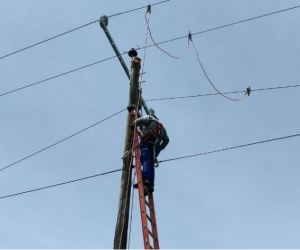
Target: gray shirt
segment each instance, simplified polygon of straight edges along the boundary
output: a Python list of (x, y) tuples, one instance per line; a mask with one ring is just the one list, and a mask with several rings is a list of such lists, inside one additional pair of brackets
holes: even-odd
[(133, 124), (133, 126), (135, 122), (136, 126), (144, 126), (144, 131), (143, 129), (144, 136), (142, 137), (145, 137), (155, 129), (158, 125), (158, 124), (161, 126), (159, 134), (160, 135), (155, 137), (159, 137), (160, 141), (158, 146), (162, 149), (163, 149), (167, 146), (169, 142), (169, 138), (166, 130), (162, 123), (152, 115), (147, 115), (145, 116), (144, 116), (135, 120)]

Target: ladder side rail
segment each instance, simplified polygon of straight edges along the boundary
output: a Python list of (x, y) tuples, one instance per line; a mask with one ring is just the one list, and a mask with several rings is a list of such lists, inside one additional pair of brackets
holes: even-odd
[[(141, 164), (140, 155), (140, 150), (138, 146), (135, 150), (135, 164), (137, 176), (138, 186), (139, 201), (140, 207), (141, 217), (144, 246), (145, 249), (151, 249), (151, 245), (150, 245), (148, 229), (147, 220), (147, 214), (145, 201), (144, 188), (142, 176)], [(134, 132), (134, 147), (135, 147), (139, 144), (138, 137), (138, 133), (136, 129)]]
[(155, 211), (154, 200), (153, 194), (150, 194), (148, 197), (148, 199), (150, 207), (150, 216), (152, 223), (151, 222), (152, 228), (152, 232), (154, 236), (153, 240), (154, 246), (155, 249), (159, 249), (159, 244), (158, 233), (156, 219)]

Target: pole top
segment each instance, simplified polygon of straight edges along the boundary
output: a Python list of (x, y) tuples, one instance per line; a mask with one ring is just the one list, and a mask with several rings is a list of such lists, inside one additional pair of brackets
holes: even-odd
[(128, 52), (128, 56), (132, 58), (132, 57), (136, 57), (138, 55), (137, 51), (133, 48), (130, 48), (132, 49)]
[(99, 23), (101, 28), (106, 28), (108, 25), (108, 17), (104, 15), (100, 18)]

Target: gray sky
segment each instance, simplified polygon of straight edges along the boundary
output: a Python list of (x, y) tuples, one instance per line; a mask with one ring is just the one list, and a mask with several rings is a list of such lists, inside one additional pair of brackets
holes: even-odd
[[(161, 163), (156, 172), (155, 200), (157, 221), (161, 248), (300, 248), (300, 228), (299, 137), (287, 139), (196, 157)], [(0, 139), (0, 163), (2, 168), (89, 126), (125, 108), (127, 104), (129, 87), (127, 78), (118, 60), (115, 58), (67, 75), (0, 97), (1, 112)], [(118, 207), (121, 172), (0, 200), (0, 248), (112, 248)], [(170, 144), (158, 158), (162, 160), (270, 139), (300, 133), (299, 88), (284, 89), (253, 92), (240, 102), (229, 101), (220, 95), (148, 102), (167, 129), (170, 137)], [(289, 11), (193, 36), (193, 40), (208, 75), (217, 88), (222, 92), (273, 87), (299, 84), (300, 77), (299, 64), (299, 8)], [(121, 168), (127, 111), (120, 114), (66, 141), (0, 172), (0, 196), (16, 193)], [(50, 37), (98, 19), (103, 15), (109, 15), (144, 6), (155, 1), (88, 1), (76, 0), (42, 1), (0, 0), (0, 57)], [(84, 28), (0, 60), (1, 83), (0, 94), (110, 57), (115, 55), (102, 29), (95, 23)], [(300, 1), (286, 0), (241, 1), (235, 0), (172, 1), (152, 7), (150, 26), (155, 42), (162, 42), (230, 23), (299, 5)], [(146, 49), (142, 91), (145, 99), (216, 93), (203, 74), (192, 46), (182, 59), (173, 59), (154, 46)], [(144, 46), (146, 32), (145, 9), (109, 18), (108, 27), (120, 51)], [(142, 248), (143, 244), (138, 201), (135, 192), (130, 248)], [(172, 55), (181, 55), (187, 45), (187, 38), (160, 45)], [(130, 58), (124, 54), (125, 63), (130, 66)], [(229, 95), (237, 99), (242, 93)], [(144, 49), (138, 55), (143, 58)], [(148, 45), (152, 43), (148, 36)]]

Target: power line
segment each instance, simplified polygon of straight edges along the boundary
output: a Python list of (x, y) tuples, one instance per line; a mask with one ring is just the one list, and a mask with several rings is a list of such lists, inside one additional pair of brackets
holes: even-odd
[[(124, 111), (125, 109), (122, 110), (86, 128), (61, 140), (42, 149), (17, 161), (2, 168), (0, 170), (1, 171), (14, 165), (31, 157), (54, 146), (83, 132), (97, 125), (102, 122), (103, 122)], [(211, 93), (207, 94), (202, 94), (189, 96), (171, 97), (163, 98), (159, 98), (146, 100), (144, 100), (148, 102), (153, 101), (158, 101), (176, 99), (192, 98), (199, 97), (211, 96), (215, 95), (219, 95), (219, 93)], [(291, 85), (289, 86), (283, 86), (264, 88), (250, 90), (253, 91), (260, 91), (271, 90), (289, 88), (296, 87), (300, 87), (300, 85)], [(224, 92), (223, 94), (237, 93), (241, 93), (245, 91), (232, 91), (230, 92)]]
[(235, 22), (227, 24), (213, 28), (198, 32), (193, 34), (194, 35), (196, 35), (208, 32), (219, 29), (231, 26), (242, 23), (249, 21), (250, 21), (261, 18), (272, 15), (281, 13), (283, 12), (292, 10), (300, 7), (300, 5), (289, 8), (285, 9), (283, 9), (278, 11), (272, 12), (265, 14), (257, 16), (250, 18)]
[(38, 154), (50, 148), (75, 136), (95, 126), (119, 114), (125, 110), (127, 109), (122, 109), (122, 110), (100, 121), (77, 132), (61, 140), (46, 147), (38, 151), (23, 158), (0, 169), (0, 171), (4, 171), (3, 170), (12, 166)]
[[(99, 21), (98, 19), (96, 20), (95, 20), (80, 26), (62, 33), (49, 38), (37, 43), (31, 45), (18, 50), (0, 57), (0, 61), (2, 59), (18, 53), (36, 46), (54, 39), (59, 37), (70, 33), (80, 29), (86, 27)], [(148, 6), (149, 5), (145, 6), (122, 12), (108, 16), (109, 17), (113, 17), (124, 14), (142, 9), (148, 7)], [(164, 1), (162, 1), (151, 5), (157, 5), (171, 0), (166, 0)]]
[[(54, 76), (34, 83), (15, 89), (4, 93), (0, 94), (0, 97), (9, 94), (23, 89), (29, 87), (36, 85), (43, 82), (48, 81), (61, 76), (89, 67), (97, 64), (114, 58), (118, 56), (113, 56), (108, 58), (107, 58), (100, 61), (89, 64), (73, 70)], [(267, 16), (290, 10), (297, 8), (299, 8), (300, 6), (297, 6), (281, 10), (274, 12), (269, 13), (259, 16), (254, 17), (236, 22), (224, 25), (206, 30), (191, 34), (193, 35), (197, 35), (215, 30), (223, 28), (234, 25), (248, 21), (249, 21)], [(171, 42), (185, 38), (186, 38), (190, 35), (186, 35), (184, 36), (178, 37), (154, 44), (140, 48), (135, 49), (138, 50), (162, 44)], [(120, 55), (127, 54), (127, 52), (126, 52), (125, 52)]]
[(52, 185), (46, 186), (43, 187), (30, 190), (17, 193), (0, 197), (0, 199), (2, 199), (7, 198), (24, 194), (41, 190), (46, 189), (63, 185), (67, 184), (84, 180), (89, 179), (96, 177), (105, 175), (117, 172), (122, 170), (123, 169), (118, 169), (116, 170), (115, 170), (98, 174), (81, 178), (73, 180), (60, 183)]
[(249, 93), (247, 88), (247, 90), (246, 90), (242, 96), (243, 97), (237, 98), (239, 99), (231, 98), (229, 97), (220, 92), (215, 86), (210, 79), (207, 74), (205, 69), (204, 68), (204, 67), (200, 60), (199, 54), (195, 46), (194, 45), (193, 41), (191, 40), (194, 50), (195, 50), (198, 62), (206, 78), (213, 88), (221, 95), (225, 98), (232, 101), (239, 101), (243, 99), (244, 99), (245, 95), (246, 97), (247, 92), (249, 96), (250, 92), (250, 86), (249, 88)]
[(31, 83), (33, 84), (26, 85), (22, 87), (0, 94), (0, 97), (5, 95), (10, 94), (12, 93), (26, 88), (31, 87), (38, 84), (54, 79), (68, 74), (73, 73), (82, 69), (98, 64), (116, 57), (117, 56), (113, 56), (90, 64), (65, 72), (48, 78), (37, 82)]
[[(189, 98), (204, 97), (209, 96), (220, 95), (220, 93), (209, 93), (205, 94), (191, 95), (183, 96), (171, 97), (157, 98), (153, 99), (145, 100), (146, 102), (157, 101), (169, 100), (182, 99)], [(251, 92), (260, 91), (275, 90), (280, 89), (291, 88), (300, 87), (300, 85), (287, 85), (289, 86), (284, 86), (272, 87), (256, 89), (251, 89)], [(224, 92), (221, 94), (228, 94), (239, 93), (243, 93), (246, 91), (239, 90), (241, 91), (236, 91)]]
[[(193, 35), (193, 36), (209, 32), (223, 28), (224, 28), (242, 23), (249, 21), (250, 21), (268, 16), (281, 13), (282, 12), (289, 11), (300, 7), (300, 5), (289, 8), (285, 9), (283, 9), (278, 11), (272, 12), (265, 14), (242, 20), (216, 27), (201, 31), (194, 33), (190, 34)], [(178, 40), (185, 38), (186, 38), (190, 35), (186, 35), (179, 37), (168, 40), (154, 44), (150, 45), (147, 46), (150, 47), (156, 46), (156, 44), (161, 44), (172, 42)], [(143, 49), (144, 48), (139, 48), (135, 50)]]
[[(215, 150), (191, 155), (174, 158), (159, 161), (159, 163), (187, 158), (198, 156), (215, 153), (228, 150), (255, 145), (274, 141), (279, 140), (287, 139), (290, 138), (300, 136), (300, 134), (295, 134), (293, 135), (292, 135), (281, 137), (265, 140), (246, 144)], [(109, 174), (120, 171), (123, 169), (118, 169), (116, 170), (115, 170), (90, 176), (77, 179), (52, 185), (47, 186), (30, 190), (13, 194), (0, 197), (0, 199), (8, 198), (11, 197), (19, 195), (37, 191), (62, 185), (63, 185), (88, 179)]]
[(215, 153), (228, 150), (244, 147), (260, 144), (274, 141), (279, 140), (295, 137), (300, 136), (300, 134), (296, 134), (292, 135), (271, 139), (255, 142), (242, 145), (225, 148), (211, 151), (185, 156), (174, 158), (163, 160), (158, 162), (160, 163), (164, 162), (177, 160), (187, 158), (204, 155), (208, 154)]

